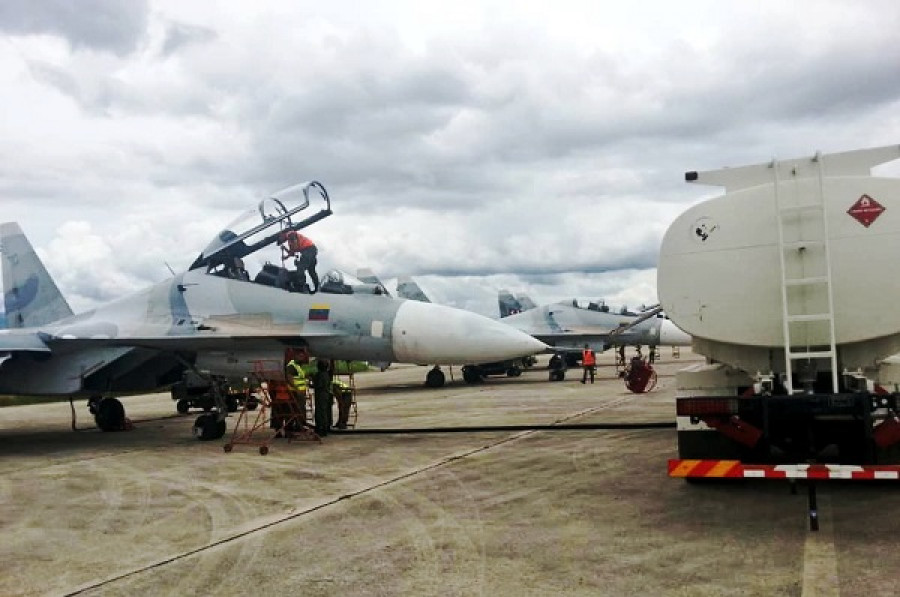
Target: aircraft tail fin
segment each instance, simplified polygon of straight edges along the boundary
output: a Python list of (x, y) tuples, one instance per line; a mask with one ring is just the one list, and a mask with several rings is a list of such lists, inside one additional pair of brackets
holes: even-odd
[(536, 303), (527, 295), (523, 294), (517, 294), (516, 298), (522, 310), (525, 311), (533, 309), (537, 307)]
[(408, 276), (404, 276), (399, 278), (398, 277), (397, 288), (398, 296), (406, 299), (429, 303), (431, 301), (414, 280)]
[(11, 222), (0, 224), (0, 254), (2, 254), (2, 276), (4, 299), (4, 305), (8, 327), (13, 328), (40, 326), (73, 315), (72, 311), (18, 224)]
[(501, 319), (502, 318), (519, 313), (523, 310), (519, 301), (514, 297), (512, 293), (504, 289), (498, 290), (498, 302)]

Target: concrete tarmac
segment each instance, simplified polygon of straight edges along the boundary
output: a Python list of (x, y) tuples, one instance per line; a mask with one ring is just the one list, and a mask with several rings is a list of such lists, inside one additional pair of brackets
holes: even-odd
[[(760, 481), (695, 485), (666, 477), (666, 460), (676, 456), (675, 429), (497, 431), (460, 433), (331, 434), (320, 442), (275, 440), (265, 457), (249, 445), (224, 454), (225, 441), (197, 442), (189, 431), (196, 414), (178, 416), (167, 394), (123, 398), (135, 430), (118, 433), (96, 432), (83, 404), (76, 404), (84, 431), (71, 432), (68, 403), (0, 408), (0, 595), (236, 595), (280, 593), (300, 595), (812, 595), (893, 595), (900, 580), (896, 484), (834, 483), (820, 485), (824, 534), (814, 535), (807, 530), (806, 491), (792, 495), (786, 481)], [(614, 374), (611, 355), (602, 355), (596, 384), (579, 384), (580, 370), (571, 370), (565, 382), (550, 383), (545, 368), (475, 386), (464, 385), (456, 368), (453, 381), (440, 390), (424, 388), (425, 367), (404, 366), (358, 375), (358, 429), (674, 421), (674, 371), (697, 360), (687, 352), (677, 360), (665, 349), (656, 391), (632, 395)]]

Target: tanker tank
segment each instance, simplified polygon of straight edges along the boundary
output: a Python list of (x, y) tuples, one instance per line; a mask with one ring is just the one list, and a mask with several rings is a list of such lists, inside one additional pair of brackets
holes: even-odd
[(731, 458), (743, 461), (815, 461), (827, 457), (845, 463), (900, 461), (900, 357), (900, 319), (900, 278), (893, 270), (900, 247), (900, 179), (871, 175), (872, 167), (900, 158), (900, 144), (686, 174), (688, 183), (725, 187), (725, 194), (692, 206), (675, 220), (663, 237), (658, 268), (658, 297), (672, 323), (693, 337), (693, 350), (707, 357), (707, 362), (684, 370), (676, 375), (679, 457), (688, 459)]

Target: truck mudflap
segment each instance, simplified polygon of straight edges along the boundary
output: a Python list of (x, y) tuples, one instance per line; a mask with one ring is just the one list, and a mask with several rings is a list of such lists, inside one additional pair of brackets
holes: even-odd
[(849, 480), (900, 480), (900, 465), (850, 465), (828, 464), (748, 464), (735, 460), (705, 460), (671, 459), (668, 462), (668, 476), (675, 478), (744, 478), (767, 479)]

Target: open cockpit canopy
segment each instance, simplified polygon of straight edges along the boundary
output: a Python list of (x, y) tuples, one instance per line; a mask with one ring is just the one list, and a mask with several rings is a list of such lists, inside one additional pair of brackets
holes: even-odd
[[(254, 208), (243, 213), (216, 235), (191, 266), (191, 270), (204, 267), (209, 271), (219, 266), (229, 266), (235, 262), (267, 246), (277, 243), (279, 234), (288, 230), (300, 230), (332, 214), (328, 193), (321, 183), (313, 181), (291, 186), (281, 190), (264, 199)], [(295, 221), (295, 217), (310, 206), (312, 201), (325, 203), (319, 211), (299, 221)]]

